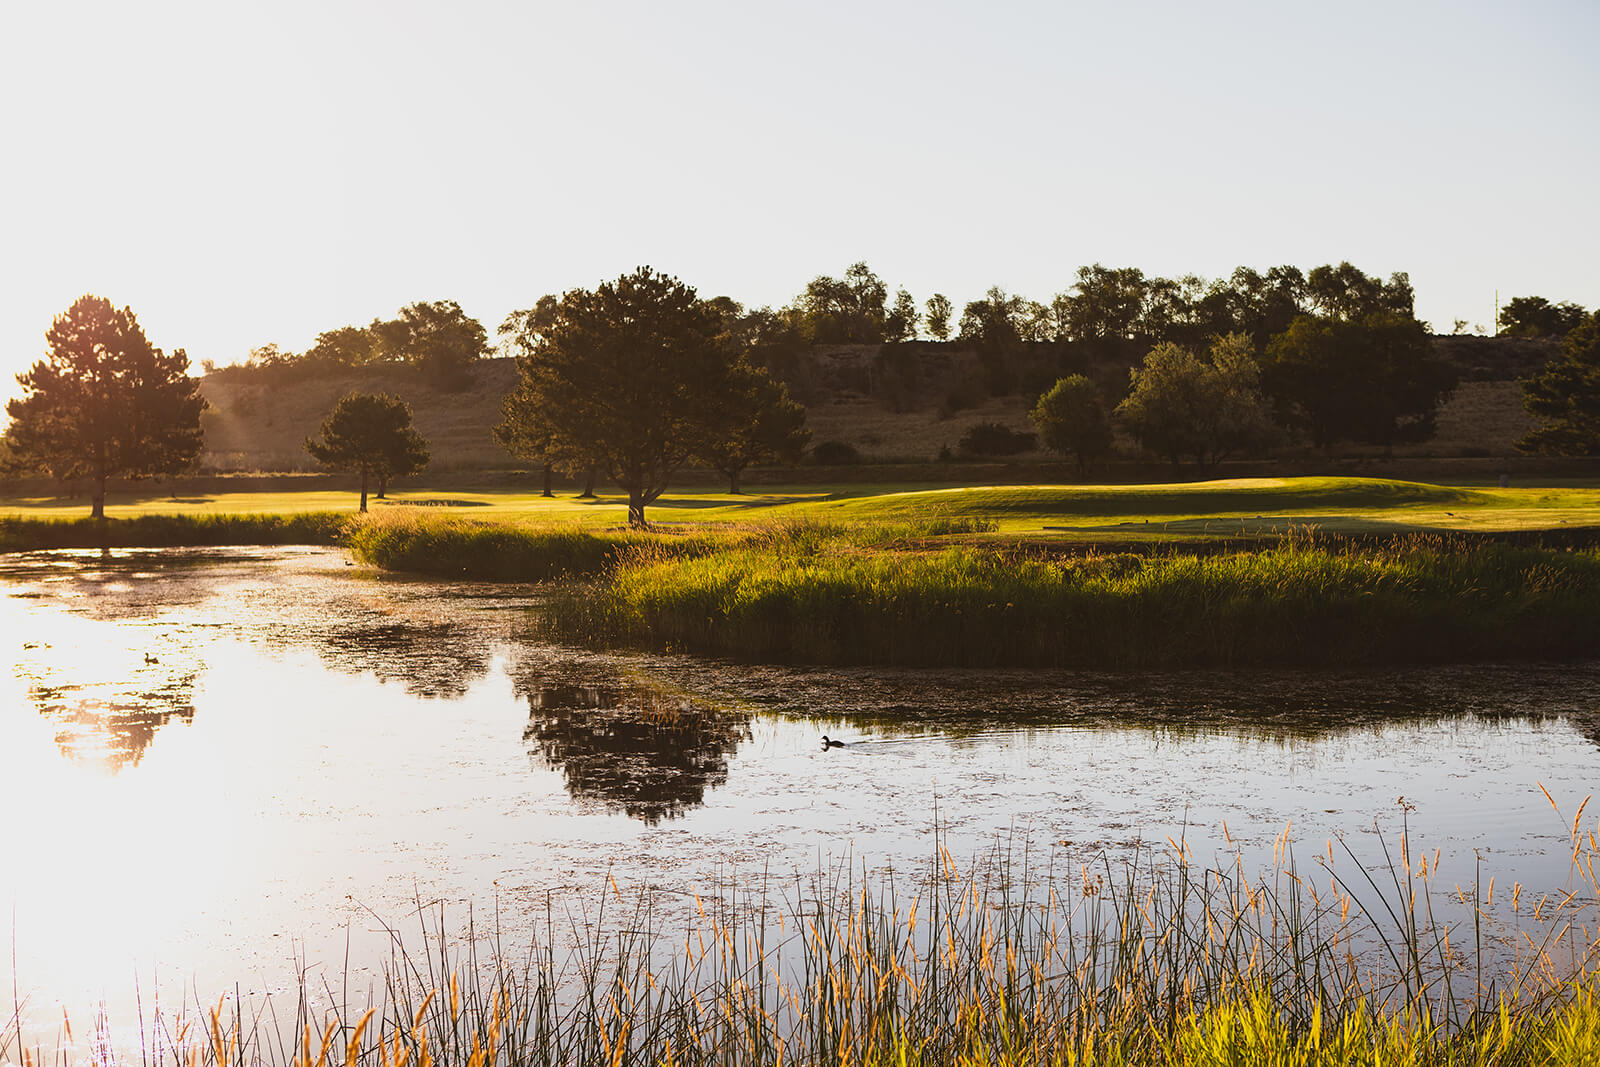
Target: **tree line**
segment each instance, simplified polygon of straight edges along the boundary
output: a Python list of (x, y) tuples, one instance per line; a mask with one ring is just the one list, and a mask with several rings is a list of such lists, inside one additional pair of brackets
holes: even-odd
[[(1080, 268), (1074, 289), (1043, 305), (995, 289), (962, 309), (956, 339), (986, 354), (1019, 346), (1098, 342), (1145, 349), (1114, 408), (1083, 374), (1063, 374), (1039, 398), (1032, 415), (1046, 444), (1088, 465), (1109, 451), (1113, 421), (1156, 455), (1208, 464), (1299, 432), (1319, 447), (1346, 439), (1387, 445), (1426, 438), (1455, 376), (1432, 352), (1427, 326), (1416, 319), (1407, 275), (1379, 279), (1343, 262), (1338, 267), (1239, 269), (1224, 282), (1148, 279), (1137, 269)], [(510, 451), (551, 471), (608, 479), (627, 492), (629, 522), (637, 525), (680, 467), (698, 461), (725, 473), (735, 493), (745, 468), (774, 459), (795, 463), (810, 439), (803, 410), (763, 359), (776, 345), (913, 341), (922, 329), (947, 336), (954, 305), (937, 293), (920, 308), (904, 288), (894, 294), (860, 262), (838, 279), (818, 277), (790, 307), (749, 312), (729, 297), (702, 298), (680, 280), (645, 267), (596, 287), (547, 296), (508, 316), (497, 332), (518, 363), (518, 384), (506, 398), (495, 438)], [(25, 394), (6, 405), (12, 420), (0, 445), (7, 468), (93, 480), (92, 514), (102, 516), (106, 479), (179, 472), (195, 463), (203, 440), (198, 418), (205, 405), (182, 349), (167, 355), (149, 344), (130, 309), (87, 295), (54, 321), (46, 336), (49, 355), (17, 378)], [(1562, 335), (1562, 357), (1524, 383), (1528, 409), (1545, 424), (1520, 444), (1526, 451), (1600, 455), (1600, 314), (1521, 297), (1509, 303), (1501, 320), (1526, 335)], [(326, 331), (299, 357), (268, 346), (254, 354), (258, 368), (411, 363), (442, 388), (461, 388), (474, 362), (490, 352), (485, 329), (451, 301), (409, 304), (395, 319)], [(342, 399), (306, 448), (321, 464), (362, 474), (362, 508), (369, 478), (384, 486), (427, 463), (426, 445), (410, 427), (410, 409), (391, 397)]]

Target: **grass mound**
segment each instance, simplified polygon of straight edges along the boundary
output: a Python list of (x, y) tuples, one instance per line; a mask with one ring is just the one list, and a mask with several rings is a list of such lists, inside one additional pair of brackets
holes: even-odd
[(1423, 506), (1465, 506), (1478, 495), (1471, 490), (1411, 482), (1364, 478), (1317, 477), (1288, 479), (1250, 479), (1157, 485), (1097, 486), (999, 486), (905, 492), (839, 502), (832, 507), (842, 514), (915, 514), (931, 508), (954, 514), (1053, 516), (1057, 517), (1215, 515), (1235, 513), (1306, 513), (1326, 511), (1373, 510)]

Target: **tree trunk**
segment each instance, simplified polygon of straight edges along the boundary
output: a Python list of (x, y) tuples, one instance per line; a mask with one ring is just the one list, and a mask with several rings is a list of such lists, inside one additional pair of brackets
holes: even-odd
[(359, 511), (365, 514), (368, 510), (368, 472), (364, 469), (361, 473), (361, 491)]
[[(589, 499), (595, 496), (594, 489), (597, 473), (595, 469), (592, 468), (587, 471), (583, 490), (579, 495), (579, 499)], [(631, 510), (631, 492), (630, 490), (630, 512)], [(642, 517), (642, 503), (640, 504)]]
[(645, 502), (643, 493), (636, 489), (630, 489), (629, 493), (628, 514), (628, 523), (630, 528), (637, 529), (643, 529), (647, 527), (644, 515)]
[(108, 473), (103, 442), (96, 447), (96, 459), (91, 490), (91, 519), (103, 519)]
[(542, 496), (546, 498), (553, 497), (552, 484), (552, 469), (549, 463), (543, 464), (543, 483)]
[(724, 472), (729, 475), (730, 483), (729, 493), (732, 495), (742, 495), (741, 484), (741, 472), (738, 468), (730, 471)]
[(386, 499), (387, 478), (381, 474), (377, 476), (377, 483), (376, 490), (374, 495), (376, 499)]

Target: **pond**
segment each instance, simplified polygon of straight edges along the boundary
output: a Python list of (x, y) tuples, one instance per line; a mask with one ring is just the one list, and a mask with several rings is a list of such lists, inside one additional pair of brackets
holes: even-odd
[(13, 917), (0, 977), (28, 994), (27, 1016), (45, 1020), (98, 1003), (123, 1020), (158, 996), (212, 1003), (221, 992), (288, 989), (306, 974), (319, 983), (372, 985), (395, 929), (416, 929), (420, 912), (494, 928), (507, 943), (529, 936), (552, 908), (581, 926), (606, 884), (685, 903), (735, 881), (801, 875), (842, 864), (870, 872), (924, 869), (940, 844), (962, 863), (993, 847), (1046, 849), (1056, 862), (1095, 864), (1180, 842), (1200, 862), (1269, 864), (1336, 851), (1378, 868), (1406, 831), (1443, 887), (1490, 879), (1540, 892), (1570, 886), (1574, 815), (1600, 775), (1600, 665), (1485, 665), (1389, 672), (1194, 672), (1135, 677), (1031, 671), (845, 670), (757, 666), (557, 648), (536, 636), (537, 592), (521, 586), (455, 585), (374, 575), (332, 550), (279, 548), (23, 554), (1, 558), (0, 628), (12, 660), (0, 722), (1, 902)]

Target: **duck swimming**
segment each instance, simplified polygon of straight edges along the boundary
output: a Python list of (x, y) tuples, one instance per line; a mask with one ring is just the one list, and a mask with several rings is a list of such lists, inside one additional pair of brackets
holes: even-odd
[(825, 749), (845, 747), (845, 743), (838, 740), (830, 740), (826, 734), (821, 736), (822, 746)]

